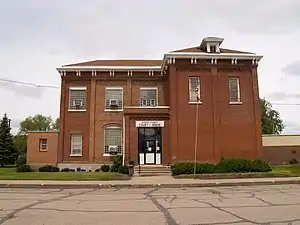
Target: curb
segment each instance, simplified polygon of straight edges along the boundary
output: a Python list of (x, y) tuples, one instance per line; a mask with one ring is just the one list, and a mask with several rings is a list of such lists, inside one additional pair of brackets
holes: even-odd
[(48, 189), (93, 189), (116, 188), (173, 188), (196, 187), (214, 187), (247, 186), (271, 185), (292, 184), (300, 184), (300, 180), (285, 180), (281, 181), (257, 181), (253, 182), (245, 181), (247, 182), (240, 181), (235, 183), (231, 182), (219, 182), (199, 183), (195, 183), (179, 184), (181, 183), (173, 184), (100, 184), (102, 183), (96, 184), (45, 184), (41, 183), (33, 184), (3, 184), (5, 183), (0, 184), (0, 188), (22, 188), (43, 189), (41, 188)]

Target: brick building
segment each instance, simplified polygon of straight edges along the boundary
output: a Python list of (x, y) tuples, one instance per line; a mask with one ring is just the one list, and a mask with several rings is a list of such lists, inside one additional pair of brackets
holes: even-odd
[(159, 164), (166, 165), (177, 161), (194, 160), (196, 144), (196, 157), (198, 161), (215, 162), (219, 161), (221, 156), (229, 157), (255, 158), (260, 156), (262, 144), (257, 71), (258, 63), (262, 57), (252, 53), (232, 50), (221, 48), (223, 38), (207, 37), (197, 46), (165, 53), (162, 60), (98, 60), (67, 65), (57, 68), (61, 76), (61, 95), (59, 145), (57, 152), (57, 163), (62, 164), (100, 164), (109, 162), (112, 155), (123, 154), (124, 164), (132, 160), (137, 164)]

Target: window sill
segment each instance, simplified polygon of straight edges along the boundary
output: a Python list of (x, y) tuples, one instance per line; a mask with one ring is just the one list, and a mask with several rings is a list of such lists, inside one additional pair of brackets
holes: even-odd
[(202, 104), (202, 102), (200, 101), (198, 102), (189, 102), (189, 104)]
[(39, 152), (47, 152), (47, 148), (46, 150), (39, 150)]
[(241, 102), (229, 102), (230, 105), (241, 105), (243, 103)]
[(81, 157), (83, 155), (81, 154), (70, 154), (71, 157)]
[(109, 154), (103, 154), (104, 157), (109, 157), (121, 155), (123, 154), (115, 154), (117, 155)]
[(124, 110), (122, 109), (106, 109), (103, 111), (108, 112), (121, 112)]
[(84, 112), (87, 110), (85, 109), (68, 109), (68, 112)]

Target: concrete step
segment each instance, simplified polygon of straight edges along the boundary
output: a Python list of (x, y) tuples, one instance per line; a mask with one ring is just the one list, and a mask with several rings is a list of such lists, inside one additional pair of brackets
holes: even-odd
[(134, 168), (134, 175), (137, 176), (157, 176), (161, 175), (162, 176), (171, 175), (170, 167), (166, 166), (141, 166), (140, 169), (140, 174), (139, 171), (139, 167), (137, 166), (135, 167)]

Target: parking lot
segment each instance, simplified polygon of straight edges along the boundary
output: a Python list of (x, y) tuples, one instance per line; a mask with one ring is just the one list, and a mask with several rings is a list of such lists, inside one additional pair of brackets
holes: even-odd
[(119, 224), (126, 225), (171, 224), (239, 224), (243, 225), (252, 224), (300, 224), (300, 185), (272, 185), (268, 186), (193, 188), (181, 188), (117, 189), (80, 189), (76, 190), (68, 189), (0, 189), (0, 224), (9, 225), (64, 225), (69, 224), (88, 225), (97, 224), (106, 225)]

